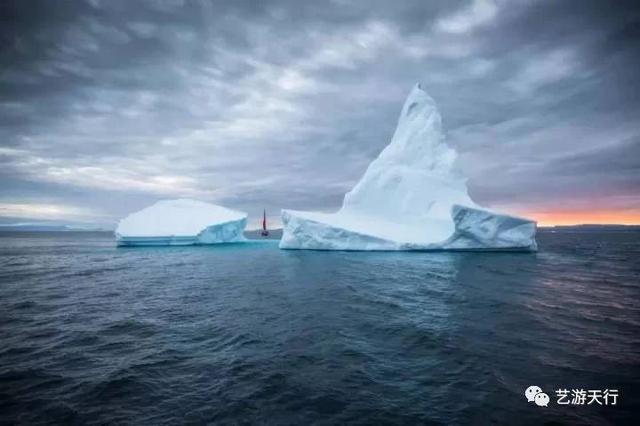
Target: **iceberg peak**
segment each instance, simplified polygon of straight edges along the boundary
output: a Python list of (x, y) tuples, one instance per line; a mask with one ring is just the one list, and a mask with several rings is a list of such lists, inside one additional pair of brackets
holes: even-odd
[[(356, 250), (463, 249), (535, 249), (535, 222), (484, 211), (472, 201), (468, 194), (465, 178), (456, 166), (456, 151), (447, 145), (442, 130), (442, 119), (434, 101), (418, 82), (410, 92), (401, 110), (396, 129), (390, 142), (370, 164), (362, 177), (345, 196), (340, 210), (334, 214), (329, 214), (283, 210), (283, 235), (280, 248), (302, 248)], [(474, 238), (469, 237), (473, 219), (483, 221), (483, 232), (472, 233)], [(457, 232), (463, 225), (466, 237), (462, 238)]]
[[(391, 141), (369, 166), (360, 181), (345, 196), (341, 212), (365, 212), (370, 215), (391, 218), (407, 223), (421, 224), (425, 230), (425, 219), (430, 218), (449, 220), (453, 204), (476, 207), (467, 194), (466, 180), (455, 167), (456, 151), (448, 146), (442, 133), (442, 122), (440, 114), (433, 99), (417, 84), (412, 90), (407, 98), (401, 111), (397, 126)], [(433, 236), (438, 238), (442, 235)]]

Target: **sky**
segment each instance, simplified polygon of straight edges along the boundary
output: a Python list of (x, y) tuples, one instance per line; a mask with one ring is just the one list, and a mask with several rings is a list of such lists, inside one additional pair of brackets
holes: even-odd
[(391, 138), (405, 97), (416, 82), (421, 82), (440, 108), (448, 142), (459, 152), (458, 165), (467, 176), (470, 196), (482, 206), (537, 219), (541, 225), (585, 223), (640, 223), (640, 3), (632, 1), (468, 1), (226, 1), (152, 0), (68, 1), (5, 0), (0, 3), (0, 223), (55, 221), (113, 227), (118, 219), (163, 198), (196, 198), (249, 212), (251, 226), (256, 226), (264, 208), (272, 224), (277, 227), (280, 208), (336, 212), (347, 192)]

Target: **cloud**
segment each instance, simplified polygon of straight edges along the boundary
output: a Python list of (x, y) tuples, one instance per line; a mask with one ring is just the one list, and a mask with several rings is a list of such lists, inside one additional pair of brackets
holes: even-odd
[(494, 19), (498, 11), (498, 8), (495, 1), (491, 0), (473, 0), (469, 5), (461, 10), (457, 11), (451, 15), (443, 17), (436, 22), (436, 26), (437, 30), (449, 33), (458, 34), (466, 33), (471, 31), (478, 26), (486, 24)]
[(526, 61), (518, 73), (506, 83), (512, 89), (522, 94), (529, 94), (533, 92), (541, 86), (561, 81), (570, 77), (574, 79), (583, 75), (574, 52), (567, 48), (560, 48), (545, 53), (541, 55), (534, 55), (530, 60)]
[(95, 220), (103, 217), (102, 213), (91, 209), (67, 205), (24, 203), (0, 203), (0, 216), (7, 217), (27, 217), (37, 219), (87, 220), (88, 219)]
[[(451, 143), (457, 147), (474, 196), (481, 203), (523, 209), (560, 200), (587, 206), (596, 186), (605, 202), (608, 194), (616, 194), (616, 205), (633, 202), (631, 169), (637, 162), (632, 142), (639, 135), (635, 117), (640, 110), (633, 71), (638, 64), (638, 34), (632, 30), (639, 9), (628, 3), (601, 13), (603, 3), (589, 1), (578, 8), (560, 1), (503, 2), (479, 1), (430, 2), (410, 1), (393, 4), (386, 2), (216, 2), (80, 2), (53, 6), (48, 2), (11, 2), (5, 7), (6, 25), (0, 26), (3, 66), (0, 76), (0, 203), (87, 207), (98, 219), (115, 218), (160, 198), (190, 196), (241, 208), (256, 216), (265, 208), (275, 216), (280, 208), (336, 210), (344, 194), (391, 138), (403, 99), (416, 81), (422, 81), (439, 105)], [(579, 178), (593, 170), (604, 170), (596, 185)], [(624, 169), (609, 167), (615, 154), (629, 158)]]

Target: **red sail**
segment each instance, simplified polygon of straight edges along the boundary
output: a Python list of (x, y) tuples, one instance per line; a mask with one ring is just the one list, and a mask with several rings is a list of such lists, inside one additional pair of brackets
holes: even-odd
[(264, 210), (263, 213), (263, 222), (262, 227), (263, 225), (263, 230), (267, 231), (266, 230), (266, 210)]

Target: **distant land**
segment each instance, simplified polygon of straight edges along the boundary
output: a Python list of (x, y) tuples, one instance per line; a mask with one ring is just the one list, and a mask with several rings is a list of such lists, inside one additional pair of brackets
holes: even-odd
[(112, 230), (95, 226), (88, 225), (84, 226), (80, 226), (64, 224), (42, 223), (10, 223), (8, 224), (0, 224), (0, 232), (10, 231), (13, 232), (112, 232)]
[[(114, 232), (106, 227), (102, 227), (87, 225), (76, 225), (43, 223), (6, 223), (0, 225), (0, 232)], [(602, 224), (582, 224), (580, 225), (537, 226), (540, 232), (613, 232), (640, 231), (640, 225)], [(261, 229), (249, 230), (245, 230), (244, 235), (250, 239), (280, 239), (282, 236), (282, 228), (269, 230), (269, 236), (265, 237), (261, 236)]]
[[(28, 223), (20, 223), (0, 224), (0, 232), (69, 232), (114, 232), (112, 229), (97, 227), (62, 224), (42, 223)], [(279, 240), (282, 236), (282, 228), (268, 230), (270, 235), (264, 238), (261, 234), (262, 229), (246, 230), (243, 235), (250, 239), (274, 239)]]
[(538, 229), (542, 231), (560, 231), (583, 232), (591, 232), (606, 231), (610, 232), (623, 231), (635, 231), (640, 230), (640, 225), (607, 224), (583, 224), (579, 225), (568, 225), (546, 226), (538, 226)]

